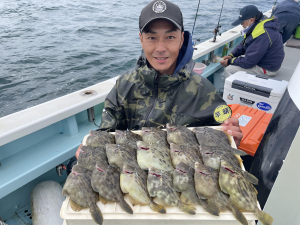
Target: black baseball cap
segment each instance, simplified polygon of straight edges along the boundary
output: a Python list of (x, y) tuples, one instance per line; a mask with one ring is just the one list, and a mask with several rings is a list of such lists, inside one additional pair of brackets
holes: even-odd
[(240, 10), (240, 14), (238, 19), (231, 24), (231, 25), (236, 26), (240, 24), (244, 21), (254, 17), (260, 13), (258, 12), (260, 12), (256, 6), (252, 5), (247, 5), (249, 6), (246, 6)]
[(182, 31), (184, 30), (183, 23), (183, 19), (182, 14), (180, 9), (177, 5), (170, 2), (166, 0), (155, 0), (151, 2), (141, 11), (141, 13), (139, 19), (139, 28), (141, 33), (142, 33), (145, 27), (151, 22), (157, 19), (164, 19), (168, 20), (174, 24), (178, 29)]

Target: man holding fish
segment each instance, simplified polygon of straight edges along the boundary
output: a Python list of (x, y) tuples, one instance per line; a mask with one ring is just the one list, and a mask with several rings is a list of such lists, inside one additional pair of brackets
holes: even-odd
[(144, 127), (154, 127), (163, 126), (169, 123), (180, 125), (197, 126), (218, 125), (222, 125), (224, 130), (233, 136), (235, 141), (238, 146), (243, 136), (239, 126), (239, 121), (235, 118), (230, 118), (231, 114), (230, 109), (211, 83), (205, 78), (198, 75), (192, 71), (195, 63), (192, 58), (194, 49), (193, 50), (191, 34), (187, 31), (184, 31), (182, 14), (180, 9), (177, 5), (165, 0), (156, 0), (149, 3), (141, 12), (139, 20), (140, 38), (142, 48), (142, 52), (136, 64), (135, 68), (127, 72), (119, 77), (115, 85), (105, 99), (105, 110), (103, 111), (100, 129), (113, 131), (117, 130), (140, 130)]

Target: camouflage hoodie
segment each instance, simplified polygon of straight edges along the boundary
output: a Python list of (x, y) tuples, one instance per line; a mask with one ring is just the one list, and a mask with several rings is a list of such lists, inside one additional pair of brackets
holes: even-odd
[(194, 62), (192, 58), (193, 52), (192, 42), (190, 33), (185, 30), (185, 40), (178, 57), (177, 64), (174, 74), (170, 76), (165, 74), (159, 77), (154, 69), (148, 67), (147, 62), (143, 51), (137, 62), (136, 68), (120, 76), (115, 85), (106, 98), (105, 103), (105, 109), (102, 115), (102, 119), (100, 129), (109, 129), (112, 131), (119, 129), (124, 130), (128, 128), (138, 130), (145, 126), (151, 127), (155, 127), (169, 123), (180, 125), (199, 126), (215, 124), (213, 117), (213, 112), (217, 106), (226, 104), (217, 92), (213, 85), (207, 79), (200, 76), (193, 72)]

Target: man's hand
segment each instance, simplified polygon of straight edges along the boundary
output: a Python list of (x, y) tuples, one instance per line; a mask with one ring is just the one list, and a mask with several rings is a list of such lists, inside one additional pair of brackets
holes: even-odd
[(228, 59), (226, 59), (222, 61), (219, 63), (223, 66), (228, 66)]
[(224, 56), (223, 59), (224, 60), (228, 59), (232, 59), (232, 56)]
[(75, 157), (78, 159), (80, 151), (81, 148), (83, 144), (81, 144), (78, 148), (76, 152)]
[(223, 130), (224, 131), (225, 131), (229, 134), (233, 136), (235, 142), (237, 147), (240, 145), (240, 141), (242, 140), (243, 136), (243, 134), (240, 128), (238, 119), (236, 118), (231, 118), (226, 120), (225, 120), (223, 124), (221, 125)]

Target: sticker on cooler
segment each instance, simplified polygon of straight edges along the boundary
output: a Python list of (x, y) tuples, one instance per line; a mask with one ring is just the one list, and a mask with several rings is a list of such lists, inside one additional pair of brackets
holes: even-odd
[(245, 127), (252, 118), (253, 117), (245, 116), (247, 115), (242, 115), (238, 118), (239, 122), (239, 125)]
[(268, 111), (272, 109), (271, 105), (267, 103), (263, 102), (258, 102), (257, 104), (257, 108), (259, 108), (261, 110)]

